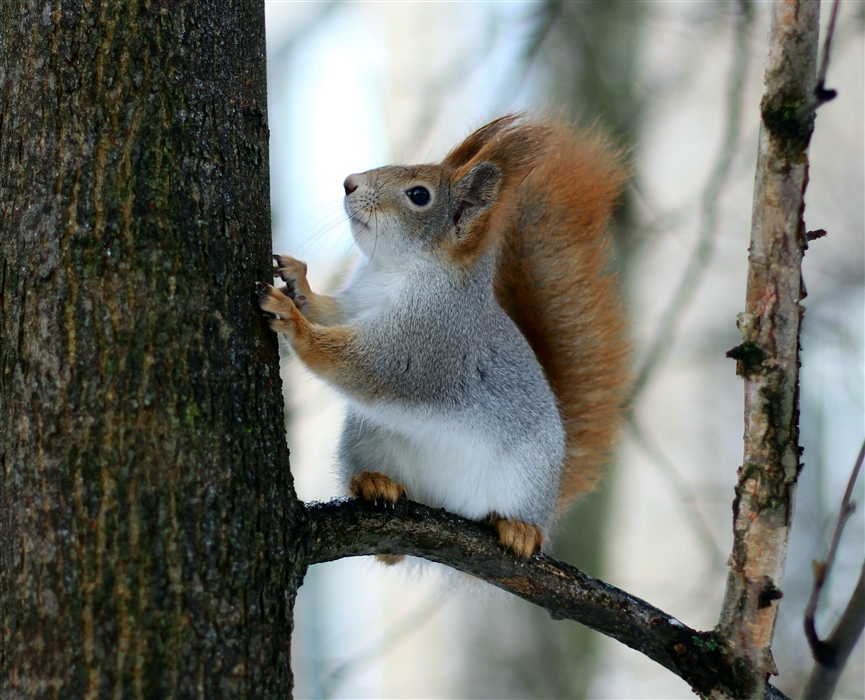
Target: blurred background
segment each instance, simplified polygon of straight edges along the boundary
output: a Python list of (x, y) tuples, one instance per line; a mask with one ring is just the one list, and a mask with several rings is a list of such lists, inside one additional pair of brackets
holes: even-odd
[[(585, 498), (562, 520), (552, 554), (644, 599), (699, 630), (717, 623), (732, 538), (731, 505), (737, 468), (742, 461), (742, 384), (725, 352), (741, 342), (735, 321), (744, 308), (747, 256), (767, 20), (766, 2), (689, 2), (283, 2), (267, 0), (269, 83), (274, 249), (307, 260), (314, 289), (333, 292), (358, 257), (341, 209), (344, 176), (386, 164), (436, 161), (471, 130), (504, 113), (522, 110), (561, 113), (584, 125), (598, 121), (628, 150), (635, 172), (614, 225), (616, 262), (630, 309), (636, 382), (632, 414), (601, 490)], [(368, 557), (312, 567), (298, 596), (293, 649), (298, 698), (692, 698), (687, 685), (632, 650), (571, 622), (554, 622), (540, 609), (479, 585), (457, 592), (432, 571), (383, 566)], [(827, 83), (840, 97), (819, 109), (812, 146), (805, 226), (829, 232), (810, 246), (803, 266), (808, 293), (802, 338), (801, 431), (805, 468), (801, 478), (774, 648), (781, 690), (797, 696), (812, 665), (801, 621), (812, 583), (811, 561), (822, 557), (865, 431), (865, 249), (863, 39), (865, 4), (842, 1)], [(340, 493), (333, 470), (342, 408), (287, 352), (283, 362), (293, 469), (300, 498), (322, 501)], [(865, 523), (861, 509), (850, 520), (818, 616), (819, 630), (826, 636), (848, 599), (863, 563)], [(839, 688), (838, 698), (863, 698), (865, 660), (861, 639)]]

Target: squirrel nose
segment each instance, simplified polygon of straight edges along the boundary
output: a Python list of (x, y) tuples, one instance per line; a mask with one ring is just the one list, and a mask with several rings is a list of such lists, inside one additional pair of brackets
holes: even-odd
[(359, 186), (356, 180), (356, 175), (349, 175), (344, 182), (344, 189), (346, 196), (354, 192)]

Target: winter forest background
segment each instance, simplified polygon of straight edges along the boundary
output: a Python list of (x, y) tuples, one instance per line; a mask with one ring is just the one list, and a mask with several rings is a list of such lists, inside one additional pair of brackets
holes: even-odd
[[(742, 459), (742, 384), (725, 352), (741, 341), (735, 319), (743, 307), (767, 15), (764, 2), (632, 2), (298, 3), (267, 0), (267, 16), (274, 249), (306, 260), (314, 287), (333, 289), (356, 255), (340, 205), (345, 175), (394, 162), (434, 161), (474, 127), (507, 111), (541, 110), (604, 126), (628, 149), (635, 173), (615, 225), (617, 262), (630, 309), (637, 390), (621, 448), (600, 491), (583, 500), (561, 523), (552, 554), (649, 601), (699, 630), (714, 626), (724, 590), (735, 472)], [(432, 573), (386, 568), (365, 557), (311, 567), (298, 596), (293, 654), (297, 697), (492, 697), (693, 698), (685, 683), (636, 652), (573, 623), (553, 622), (543, 610), (501, 593), (474, 591), (456, 595)], [(812, 665), (801, 621), (812, 581), (810, 562), (822, 556), (865, 426), (865, 327), (865, 220), (863, 142), (865, 4), (842, 1), (827, 84), (840, 92), (836, 100), (820, 108), (811, 145), (806, 225), (829, 233), (811, 244), (803, 266), (808, 295), (802, 336), (801, 431), (805, 467), (800, 482), (774, 650), (781, 690), (795, 697)], [(289, 358), (284, 361), (293, 473), (302, 500), (324, 500), (338, 493), (332, 467), (341, 409), (323, 387)], [(865, 539), (862, 509), (849, 522), (817, 624), (826, 630), (837, 616), (858, 576)], [(863, 698), (865, 663), (861, 639), (838, 690), (838, 698)], [(861, 480), (855, 498), (865, 501)]]

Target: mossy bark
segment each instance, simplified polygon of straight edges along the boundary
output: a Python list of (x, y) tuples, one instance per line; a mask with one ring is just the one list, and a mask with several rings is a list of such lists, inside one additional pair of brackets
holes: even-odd
[(0, 352), (0, 697), (286, 697), (290, 692), (289, 641), (293, 600), (302, 572), (305, 512), (296, 498), (288, 467), (274, 338), (254, 304), (253, 282), (270, 277), (270, 231), (263, 4), (255, 1), (109, 2), (9, 0), (0, 13)]

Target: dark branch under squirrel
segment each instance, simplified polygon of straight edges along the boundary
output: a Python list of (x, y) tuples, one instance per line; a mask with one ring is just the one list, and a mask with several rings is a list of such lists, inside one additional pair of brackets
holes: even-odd
[[(310, 563), (321, 563), (346, 557), (376, 554), (413, 555), (450, 566), (512, 593), (547, 610), (554, 619), (571, 619), (611, 637), (642, 653), (679, 676), (702, 695), (713, 689), (724, 688), (736, 695), (738, 676), (734, 659), (729, 659), (714, 632), (696, 631), (644, 601), (588, 575), (569, 565), (542, 554), (521, 561), (503, 550), (492, 527), (411, 501), (401, 501), (394, 508), (379, 506), (357, 499), (326, 502), (307, 506), (311, 518)], [(781, 699), (785, 696), (768, 684), (765, 697)]]

